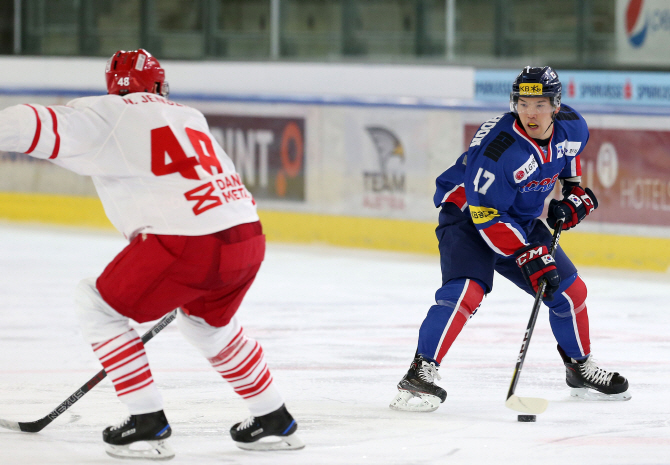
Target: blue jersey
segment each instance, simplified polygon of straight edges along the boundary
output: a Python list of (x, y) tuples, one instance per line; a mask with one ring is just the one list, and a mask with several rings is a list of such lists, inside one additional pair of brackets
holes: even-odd
[(545, 200), (559, 179), (581, 177), (581, 169), (579, 157), (589, 138), (588, 127), (582, 116), (568, 105), (562, 105), (553, 125), (553, 131), (547, 146), (543, 148), (528, 135), (512, 113), (507, 113), (493, 118), (482, 124), (470, 143), (469, 149), (459, 157), (455, 163), (436, 179), (437, 188), (434, 200), (436, 208), (446, 202), (452, 202), (465, 212), (469, 211), (473, 221), (486, 243), (498, 254), (508, 256), (528, 244), (526, 231), (533, 220), (541, 215)]

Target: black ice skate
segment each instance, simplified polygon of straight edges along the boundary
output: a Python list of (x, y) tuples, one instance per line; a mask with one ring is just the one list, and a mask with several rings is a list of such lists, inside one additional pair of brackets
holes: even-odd
[(295, 433), (297, 429), (297, 423), (283, 404), (280, 408), (268, 414), (257, 417), (250, 417), (244, 421), (236, 424), (231, 427), (230, 432), (232, 439), (239, 448), (247, 450), (258, 450), (262, 451), (281, 450), (289, 450), (302, 449), (305, 445)]
[(632, 397), (628, 391), (629, 385), (627, 379), (616, 372), (609, 372), (598, 367), (591, 354), (586, 360), (578, 361), (567, 356), (559, 345), (558, 350), (563, 360), (566, 367), (566, 383), (571, 388), (571, 396), (589, 400), (628, 400)]
[(103, 440), (106, 444), (106, 453), (115, 458), (137, 458), (159, 460), (168, 460), (174, 458), (174, 453), (165, 440), (171, 435), (171, 429), (163, 410), (146, 414), (132, 415), (119, 425), (107, 427), (103, 432)]
[[(428, 412), (436, 410), (442, 402), (446, 399), (447, 395), (446, 391), (434, 383), (434, 378), (441, 379), (440, 375), (437, 373), (438, 368), (434, 362), (427, 360), (419, 355), (413, 360), (407, 373), (397, 385), (399, 392), (390, 404), (390, 408), (397, 410)], [(409, 402), (414, 398), (418, 398), (421, 402)]]

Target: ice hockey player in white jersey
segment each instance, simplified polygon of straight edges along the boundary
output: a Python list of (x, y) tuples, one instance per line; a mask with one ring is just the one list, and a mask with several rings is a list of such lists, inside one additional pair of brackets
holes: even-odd
[(18, 105), (0, 111), (0, 150), (30, 154), (92, 178), (109, 220), (131, 243), (117, 255), (97, 279), (83, 279), (76, 291), (77, 311), (83, 333), (111, 379), (119, 399), (128, 407), (130, 416), (121, 424), (106, 428), (102, 434), (109, 455), (121, 458), (167, 459), (175, 455), (166, 441), (172, 431), (163, 409), (162, 397), (155, 385), (143, 343), (128, 319), (141, 323), (159, 319), (177, 307), (179, 329), (246, 402), (252, 417), (231, 427), (230, 434), (240, 448), (254, 450), (298, 449), (305, 446), (296, 435), (297, 424), (287, 409), (264, 360), (262, 346), (246, 335), (235, 315), (264, 258), (265, 240), (253, 197), (245, 187), (229, 157), (215, 141), (201, 112), (169, 100), (164, 70), (153, 56), (142, 49), (116, 52), (107, 63), (106, 75), (108, 95), (75, 99), (64, 106)]

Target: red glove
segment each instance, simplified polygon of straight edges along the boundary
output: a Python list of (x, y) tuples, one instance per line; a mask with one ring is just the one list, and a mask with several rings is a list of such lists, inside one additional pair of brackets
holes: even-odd
[(539, 281), (544, 278), (547, 282), (543, 296), (543, 300), (549, 301), (553, 300), (553, 293), (558, 290), (561, 279), (556, 267), (554, 258), (549, 253), (547, 247), (539, 243), (535, 243), (521, 249), (515, 253), (515, 259), (527, 283), (533, 290), (536, 294), (539, 287)]
[(598, 202), (592, 191), (588, 188), (584, 189), (577, 185), (567, 186), (563, 189), (564, 198), (560, 201), (554, 199), (549, 203), (547, 222), (550, 228), (554, 230), (557, 219), (564, 218), (563, 230), (573, 228), (598, 207)]

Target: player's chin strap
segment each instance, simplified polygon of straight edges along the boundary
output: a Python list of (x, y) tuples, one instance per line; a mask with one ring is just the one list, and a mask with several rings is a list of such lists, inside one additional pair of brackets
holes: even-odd
[(545, 132), (543, 135), (554, 125), (554, 122), (556, 118), (557, 114), (558, 113), (554, 111), (553, 113), (552, 111), (552, 119), (550, 124), (545, 131)]

